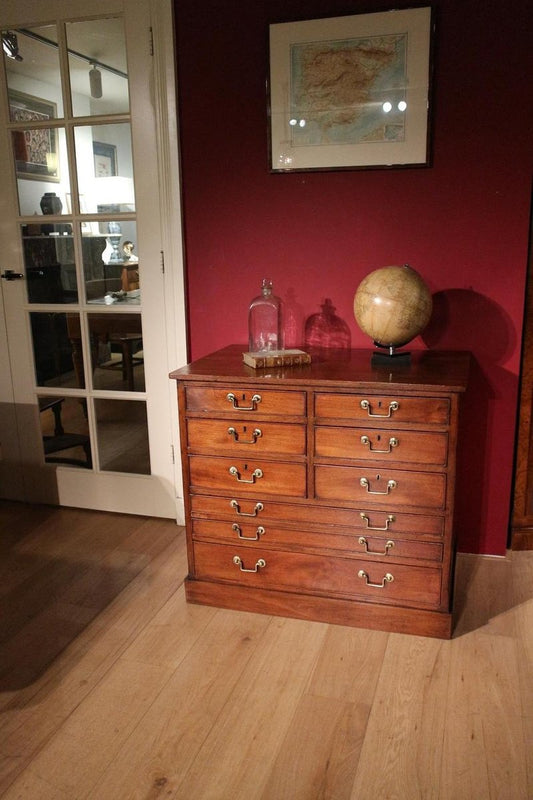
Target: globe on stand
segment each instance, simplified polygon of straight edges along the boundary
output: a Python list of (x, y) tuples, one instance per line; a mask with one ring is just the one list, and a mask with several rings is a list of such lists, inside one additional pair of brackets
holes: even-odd
[(426, 326), (430, 319), (432, 311), (432, 296), (427, 286), (417, 271), (406, 264), (402, 266), (388, 266), (375, 270), (365, 277), (358, 287), (354, 299), (354, 313), (356, 321), (363, 332), (370, 336), (376, 346), (389, 352), (374, 352), (372, 363), (390, 364), (409, 363), (411, 354), (406, 351), (397, 351), (396, 348), (404, 346), (418, 335)]

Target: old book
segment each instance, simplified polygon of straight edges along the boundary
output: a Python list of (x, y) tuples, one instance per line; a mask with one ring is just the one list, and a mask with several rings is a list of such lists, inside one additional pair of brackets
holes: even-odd
[(288, 349), (286, 350), (274, 350), (263, 353), (257, 352), (244, 352), (243, 357), (244, 363), (254, 368), (259, 368), (279, 366), (293, 366), (311, 363), (311, 355), (299, 349)]

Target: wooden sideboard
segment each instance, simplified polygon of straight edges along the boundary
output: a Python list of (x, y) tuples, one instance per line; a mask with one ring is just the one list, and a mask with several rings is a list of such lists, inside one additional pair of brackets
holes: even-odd
[(454, 499), (460, 398), (466, 389), (470, 358), (468, 353), (414, 351), (409, 366), (372, 366), (370, 350), (352, 350), (340, 356), (314, 357), (311, 364), (255, 370), (242, 362), (244, 346), (232, 345), (172, 373), (178, 391), (189, 570), (185, 588), (188, 600), (222, 607), (444, 638), (451, 637), (454, 558)]

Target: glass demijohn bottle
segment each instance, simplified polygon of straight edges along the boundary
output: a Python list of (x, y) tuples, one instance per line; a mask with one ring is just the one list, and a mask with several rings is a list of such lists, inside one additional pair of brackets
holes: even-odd
[(282, 335), (281, 299), (273, 294), (272, 281), (263, 278), (261, 294), (253, 299), (249, 307), (249, 352), (262, 352), (283, 349)]

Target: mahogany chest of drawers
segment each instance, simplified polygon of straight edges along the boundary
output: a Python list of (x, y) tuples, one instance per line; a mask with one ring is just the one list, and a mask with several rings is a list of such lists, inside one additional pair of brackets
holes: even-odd
[(357, 626), (447, 638), (451, 636), (454, 553), (454, 504), (460, 399), (466, 388), (470, 356), (466, 353), (414, 351), (410, 365), (371, 366), (371, 350), (353, 350), (343, 356), (313, 357), (312, 364), (255, 370), (242, 362), (243, 346), (232, 345), (170, 374), (178, 389), (189, 571), (186, 583), (187, 600), (224, 607)]

